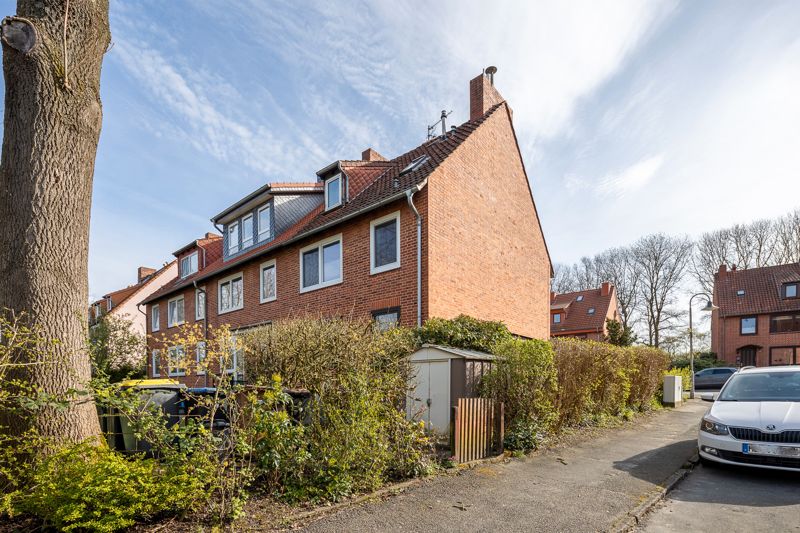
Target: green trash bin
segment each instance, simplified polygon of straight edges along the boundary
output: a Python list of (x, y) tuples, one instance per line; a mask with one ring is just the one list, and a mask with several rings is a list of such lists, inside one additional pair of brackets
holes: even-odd
[[(181, 391), (187, 387), (175, 381), (167, 379), (149, 379), (147, 380), (133, 380), (122, 383), (122, 388), (135, 388), (144, 396), (146, 405), (157, 405), (169, 419), (169, 424), (179, 423), (179, 407), (182, 400)], [(138, 452), (148, 452), (152, 449), (149, 443), (136, 439), (128, 417), (116, 414), (106, 419), (106, 426), (110, 427), (113, 423), (115, 429), (121, 437), (121, 442), (115, 438), (114, 443), (116, 447), (122, 446), (124, 451), (133, 453)]]

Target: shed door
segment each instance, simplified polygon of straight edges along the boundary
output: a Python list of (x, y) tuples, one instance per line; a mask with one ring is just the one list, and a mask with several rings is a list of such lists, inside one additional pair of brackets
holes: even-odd
[(424, 421), (427, 430), (442, 433), (449, 432), (450, 414), (450, 376), (449, 361), (417, 362), (417, 375), (412, 397), (407, 404), (407, 411), (409, 416)]

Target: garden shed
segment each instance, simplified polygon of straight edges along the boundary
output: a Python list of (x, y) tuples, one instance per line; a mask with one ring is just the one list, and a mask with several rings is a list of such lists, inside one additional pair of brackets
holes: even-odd
[(480, 380), (491, 368), (494, 356), (488, 353), (425, 343), (419, 350), (410, 356), (412, 377), (409, 389), (409, 397), (406, 403), (407, 416), (409, 420), (424, 420), (426, 429), (442, 434), (449, 433), (452, 412), (459, 398), (477, 397)]

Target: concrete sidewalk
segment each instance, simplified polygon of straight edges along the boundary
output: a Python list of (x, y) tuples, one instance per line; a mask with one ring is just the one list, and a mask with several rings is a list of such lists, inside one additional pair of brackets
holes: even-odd
[(500, 464), (481, 466), (454, 476), (435, 477), (386, 500), (351, 507), (307, 525), (306, 531), (560, 531), (598, 531), (611, 529), (617, 521), (640, 503), (694, 454), (696, 433), (700, 418), (710, 404), (695, 400), (675, 410), (666, 410), (623, 428), (599, 431), (597, 436), (561, 449), (555, 449), (533, 457)]

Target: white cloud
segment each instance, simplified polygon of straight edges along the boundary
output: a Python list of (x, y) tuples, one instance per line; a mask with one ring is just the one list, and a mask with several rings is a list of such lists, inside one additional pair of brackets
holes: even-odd
[(656, 155), (642, 160), (630, 166), (617, 174), (606, 175), (597, 185), (596, 190), (600, 195), (607, 196), (622, 197), (629, 193), (640, 190), (651, 181), (663, 164), (663, 155)]

